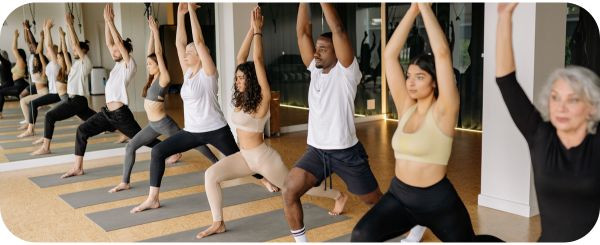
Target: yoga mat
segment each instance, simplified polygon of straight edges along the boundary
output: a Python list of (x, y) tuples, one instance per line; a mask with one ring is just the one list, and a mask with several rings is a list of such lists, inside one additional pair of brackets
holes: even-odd
[[(71, 133), (75, 134), (77, 130), (77, 127), (71, 127), (67, 128), (55, 129), (54, 134), (62, 134)], [(4, 140), (17, 139), (17, 137), (15, 137), (23, 131), (17, 130), (15, 129), (14, 133), (13, 133), (6, 135), (0, 135), (0, 140)], [(36, 135), (43, 135), (43, 129), (36, 129)]]
[[(130, 214), (129, 211), (138, 205), (129, 206), (86, 214), (89, 219), (106, 231), (111, 231), (129, 227), (158, 221), (210, 210), (206, 195), (204, 192), (173, 198), (161, 200), (161, 208), (149, 210), (140, 213)], [(281, 195), (281, 193), (272, 193), (267, 191), (264, 187), (253, 184), (245, 184), (232, 187), (223, 188), (222, 192), (223, 198), (223, 207), (235, 205), (277, 196)]]
[[(43, 137), (43, 135), (38, 136), (30, 137), (25, 141), (12, 142), (4, 143), (0, 143), (0, 145), (4, 150), (11, 149), (33, 146), (32, 143), (33, 141), (38, 139), (39, 137)], [(69, 135), (54, 136), (52, 140), (52, 144), (62, 143), (69, 142), (74, 142), (75, 140), (75, 135), (73, 134), (67, 134)], [(117, 138), (117, 134), (102, 134), (92, 137), (91, 139), (107, 138), (114, 137), (116, 142)], [(38, 147), (42, 144), (38, 144), (37, 147)]]
[[(113, 193), (108, 193), (109, 190), (118, 184), (116, 181), (114, 185), (83, 191), (60, 195), (60, 197), (72, 207), (77, 208), (126, 199), (141, 196), (147, 195), (148, 193), (149, 180), (144, 180), (130, 183), (131, 189)], [(178, 189), (204, 184), (204, 171), (171, 176), (167, 176), (163, 178), (160, 190), (163, 192)]]
[[(76, 120), (67, 120), (59, 121), (55, 123), (55, 127), (67, 126), (74, 125), (78, 125), (83, 122), (82, 121), (78, 119)], [(25, 130), (19, 130), (18, 127), (20, 127), (16, 124), (11, 124), (14, 126), (10, 127), (4, 127), (0, 128), (0, 133), (9, 132), (18, 132), (18, 131), (22, 132)], [(43, 129), (44, 127), (44, 121), (40, 121), (36, 122), (36, 129)]]
[[(327, 241), (325, 242), (343, 242), (347, 243), (350, 242), (351, 236), (351, 234), (347, 234)], [(401, 236), (385, 241), (386, 242), (399, 242), (406, 237), (405, 235), (401, 235)]]
[[(10, 161), (15, 161), (42, 158), (52, 156), (62, 155), (69, 154), (74, 154), (74, 146), (68, 146), (70, 147), (54, 148), (51, 147), (51, 154), (40, 156), (32, 156), (30, 152), (19, 153), (11, 154), (5, 154), (5, 157)], [(123, 147), (126, 145), (125, 143), (119, 144), (112, 142), (103, 143), (87, 144), (86, 151), (88, 152), (100, 150), (113, 149)]]
[[(146, 242), (264, 242), (286, 236), (291, 236), (289, 228), (284, 215), (283, 208), (277, 210), (229, 221), (225, 221), (227, 231), (223, 233), (217, 234), (200, 239), (195, 238), (196, 234), (208, 227), (208, 226), (164, 236), (143, 241)], [(307, 230), (339, 222), (349, 219), (348, 217), (343, 215), (337, 216), (330, 216), (327, 210), (312, 204), (303, 204), (304, 218)]]
[[(29, 179), (41, 188), (44, 188), (73, 183), (99, 179), (107, 177), (118, 176), (122, 174), (122, 163), (106, 166), (86, 169), (84, 164), (84, 175), (76, 176), (64, 179), (59, 178), (69, 169), (65, 167), (65, 172), (63, 172), (41, 176), (31, 177)], [(135, 162), (136, 163), (133, 168), (132, 173), (136, 172), (145, 171), (149, 169), (149, 160)], [(181, 165), (181, 163), (178, 163), (174, 165)]]

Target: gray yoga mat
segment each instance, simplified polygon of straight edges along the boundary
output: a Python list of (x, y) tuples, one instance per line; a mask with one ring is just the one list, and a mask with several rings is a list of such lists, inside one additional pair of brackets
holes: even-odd
[[(327, 241), (325, 242), (343, 242), (347, 243), (350, 242), (351, 236), (351, 234), (347, 234)], [(401, 235), (401, 236), (385, 241), (386, 242), (399, 242), (407, 236), (405, 235)]]
[[(72, 207), (77, 208), (126, 199), (141, 196), (148, 195), (149, 180), (144, 180), (131, 183), (131, 189), (122, 191), (115, 193), (108, 193), (108, 191), (116, 185), (109, 186), (83, 191), (60, 195), (60, 197)], [(163, 178), (160, 190), (164, 192), (167, 191), (195, 186), (204, 184), (204, 171), (195, 172), (171, 176), (167, 176)]]
[[(72, 125), (78, 125), (83, 122), (82, 121), (78, 119), (76, 120), (67, 120), (59, 121), (55, 123), (55, 127), (69, 126)], [(18, 131), (22, 132), (24, 130), (19, 130), (17, 125), (15, 124), (11, 124), (11, 126), (0, 127), (0, 133), (11, 132), (18, 132)], [(43, 129), (44, 127), (44, 122), (39, 120), (36, 124), (36, 129)]]
[[(282, 209), (277, 210), (225, 222), (227, 231), (223, 233), (217, 234), (200, 239), (195, 238), (196, 234), (208, 227), (204, 227), (146, 240), (143, 242), (264, 242), (286, 236), (291, 236), (290, 231)], [(304, 220), (307, 230), (339, 222), (349, 219), (348, 217), (343, 215), (337, 216), (329, 216), (327, 210), (312, 204), (307, 203), (303, 204)]]
[[(74, 146), (68, 146), (70, 147), (54, 148), (51, 147), (51, 154), (40, 156), (32, 156), (30, 152), (19, 153), (11, 154), (5, 154), (5, 158), (6, 157), (10, 163), (10, 161), (16, 161), (42, 158), (51, 156), (55, 156), (69, 154), (73, 154), (74, 150)], [(119, 144), (112, 142), (108, 142), (106, 143), (102, 143), (88, 144), (85, 151), (89, 152), (93, 151), (111, 149), (123, 147), (127, 144), (123, 143)]]
[[(0, 143), (0, 145), (4, 150), (33, 146), (32, 142), (40, 137), (42, 137), (42, 135), (34, 137), (32, 137), (28, 138), (28, 140), (13, 142), (4, 143)], [(75, 134), (68, 134), (66, 135), (54, 136), (52, 140), (52, 144), (70, 142), (74, 142), (75, 140)], [(118, 138), (116, 134), (101, 134), (93, 137), (90, 139), (94, 139), (107, 138), (114, 137), (116, 142), (117, 137)], [(37, 145), (38, 147), (41, 145)]]
[[(64, 179), (59, 178), (65, 173), (63, 172), (41, 176), (31, 177), (29, 179), (41, 188), (44, 188), (73, 183), (86, 181), (99, 179), (109, 177), (116, 176), (120, 176), (122, 173), (122, 164), (118, 164), (88, 169), (84, 168), (85, 174), (80, 176), (76, 176)], [(149, 160), (135, 162), (136, 163), (133, 168), (132, 173), (138, 172), (145, 171), (149, 169)], [(186, 163), (179, 162), (173, 165), (167, 165), (167, 167), (176, 166), (180, 166)]]
[[(70, 126), (72, 127), (65, 128), (55, 129), (54, 134), (62, 134), (71, 133), (75, 134), (77, 130), (77, 127), (75, 126)], [(0, 140), (4, 140), (17, 139), (17, 137), (15, 137), (23, 131), (17, 130), (15, 129), (14, 133), (13, 133), (6, 135), (0, 135)], [(36, 129), (36, 134), (39, 135), (43, 135), (43, 129)]]
[[(128, 213), (132, 209), (138, 205), (134, 205), (86, 214), (89, 219), (106, 231), (111, 231), (129, 227), (182, 216), (194, 213), (210, 210), (206, 195), (204, 192), (173, 198), (161, 200), (161, 207), (157, 209), (147, 210), (143, 212), (132, 214)], [(223, 202), (223, 207), (235, 205), (277, 196), (281, 195), (281, 193), (272, 193), (267, 191), (264, 187), (253, 184), (244, 184), (232, 187), (223, 188), (222, 192)]]

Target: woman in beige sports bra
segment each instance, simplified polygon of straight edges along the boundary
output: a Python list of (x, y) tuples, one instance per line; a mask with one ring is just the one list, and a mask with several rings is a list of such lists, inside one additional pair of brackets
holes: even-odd
[[(261, 174), (273, 184), (280, 188), (284, 188), (284, 180), (289, 171), (277, 151), (265, 144), (263, 137), (263, 131), (266, 122), (270, 116), (269, 110), (270, 98), (270, 87), (268, 83), (263, 61), (262, 33), (263, 19), (260, 8), (256, 7), (250, 15), (251, 27), (238, 53), (233, 100), (234, 110), (231, 116), (231, 123), (236, 129), (240, 151), (221, 160), (206, 170), (205, 175), (205, 188), (213, 218), (213, 225), (196, 235), (197, 238), (202, 238), (213, 234), (225, 232), (225, 226), (222, 215), (222, 200), (220, 183), (224, 181), (251, 175), (255, 173)], [(337, 215), (343, 211), (347, 196), (335, 189), (325, 189), (321, 186), (308, 190), (310, 195), (330, 198), (336, 201), (334, 209), (328, 214)], [(253, 41), (254, 41), (253, 52), (254, 63), (246, 61)]]
[[(431, 8), (431, 4), (423, 3), (413, 3), (394, 32), (384, 52), (386, 71), (392, 96), (400, 118), (392, 143), (396, 160), (395, 175), (388, 191), (361, 219), (354, 228), (351, 242), (375, 242), (384, 241), (402, 235), (416, 225), (428, 227), (442, 242), (468, 242), (476, 239), (497, 241), (497, 238), (489, 236), (475, 236), (468, 212), (453, 186), (446, 177), (447, 164), (450, 156), (455, 126), (459, 108), (459, 96), (455, 83), (450, 50), (445, 36)], [(398, 58), (414, 22), (421, 13), (433, 55), (423, 54), (413, 58), (409, 64), (405, 78), (402, 67)]]

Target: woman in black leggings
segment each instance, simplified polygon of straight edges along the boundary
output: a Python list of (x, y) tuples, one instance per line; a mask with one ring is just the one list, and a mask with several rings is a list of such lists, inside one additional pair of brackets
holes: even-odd
[[(468, 242), (476, 239), (468, 212), (453, 186), (446, 176), (448, 160), (451, 152), (454, 130), (459, 108), (459, 95), (455, 84), (450, 51), (446, 38), (429, 4), (423, 3), (413, 3), (395, 31), (384, 52), (386, 71), (392, 96), (400, 118), (397, 129), (392, 139), (392, 145), (396, 159), (395, 174), (388, 191), (359, 221), (352, 232), (351, 242), (381, 242), (404, 234), (416, 225), (428, 227), (442, 242)], [(434, 58), (429, 55), (422, 55), (415, 57), (410, 61), (405, 78), (398, 57), (406, 41), (411, 28), (420, 11), (430, 42)]]
[(600, 135), (597, 130), (600, 119), (600, 79), (594, 72), (586, 68), (575, 66), (557, 69), (550, 75), (540, 96), (538, 109), (534, 106), (518, 83), (512, 45), (512, 14), (518, 4), (498, 4), (498, 22), (496, 40), (496, 80), (504, 101), (515, 124), (525, 139), (529, 147), (541, 222), (541, 234), (539, 242), (570, 242), (580, 239), (591, 231), (598, 219), (600, 207)]
[[(2, 119), (2, 112), (5, 100), (4, 96), (19, 96), (22, 90), (26, 88), (28, 84), (25, 80), (26, 70), (27, 72), (26, 55), (24, 49), (18, 49), (18, 45), (17, 45), (19, 33), (18, 30), (15, 30), (13, 40), (12, 50), (14, 57), (15, 55), (16, 62), (15, 66), (11, 70), (12, 74), (12, 78), (13, 84), (10, 86), (4, 86), (4, 88), (0, 89), (0, 119)], [(5, 65), (10, 65), (8, 64), (2, 64)], [(4, 82), (9, 82), (8, 80)]]
[[(184, 82), (181, 89), (181, 96), (184, 106), (184, 129), (180, 131), (153, 147), (151, 154), (150, 179), (150, 188), (149, 195), (146, 201), (131, 210), (131, 214), (148, 209), (160, 208), (159, 197), (159, 191), (165, 168), (165, 160), (168, 156), (179, 153), (207, 144), (211, 144), (224, 154), (228, 156), (239, 151), (230, 129), (220, 109), (217, 98), (218, 86), (216, 66), (204, 41), (197, 16), (195, 11), (197, 7), (194, 3), (180, 3), (178, 9), (178, 23), (176, 35), (176, 44), (178, 56), (184, 75)], [(185, 30), (185, 15), (188, 11), (190, 16), (193, 38), (193, 42), (187, 45), (187, 38)], [(276, 188), (261, 176), (254, 176), (261, 179), (267, 187)]]

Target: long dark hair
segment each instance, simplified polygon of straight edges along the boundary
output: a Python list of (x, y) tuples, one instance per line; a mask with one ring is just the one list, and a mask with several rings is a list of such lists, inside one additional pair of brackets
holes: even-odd
[[(146, 83), (143, 89), (142, 93), (142, 97), (144, 97), (145, 98), (147, 94), (147, 91), (150, 87), (155, 78), (154, 75), (148, 74), (147, 82)], [(155, 53), (152, 53), (146, 57), (151, 59), (158, 64), (157, 57)]]
[(415, 65), (426, 72), (431, 76), (435, 86), (434, 87), (434, 97), (437, 98), (439, 93), (437, 82), (436, 72), (434, 58), (431, 54), (423, 53), (414, 57), (410, 60), (409, 65)]
[(253, 114), (258, 108), (262, 99), (261, 89), (256, 75), (254, 63), (252, 62), (246, 62), (238, 65), (235, 72), (240, 71), (245, 74), (245, 88), (243, 92), (239, 91), (234, 81), (234, 92), (232, 98), (232, 103), (234, 107), (238, 107), (242, 109), (244, 113)]
[[(68, 75), (67, 73), (67, 69), (65, 57), (62, 51), (61, 51), (57, 53), (57, 56), (59, 56), (63, 58), (63, 60), (64, 66), (60, 64), (58, 64), (60, 68), (58, 73), (57, 76), (57, 81), (64, 82), (66, 82), (66, 79)], [(69, 52), (67, 52), (66, 58), (70, 61), (72, 60)]]
[[(19, 49), (17, 50), (19, 55), (23, 60), (25, 65), (24, 71), (25, 69), (25, 71), (29, 70), (27, 68), (27, 63), (26, 54), (24, 50), (23, 49)], [(27, 77), (27, 72), (26, 75)]]
[(34, 54), (34, 62), (32, 62), (33, 66), (32, 68), (33, 74), (37, 73), (41, 73), (43, 70), (42, 61), (41, 59), (42, 57), (47, 64), (48, 60), (44, 55), (40, 54), (36, 54), (35, 56)]

